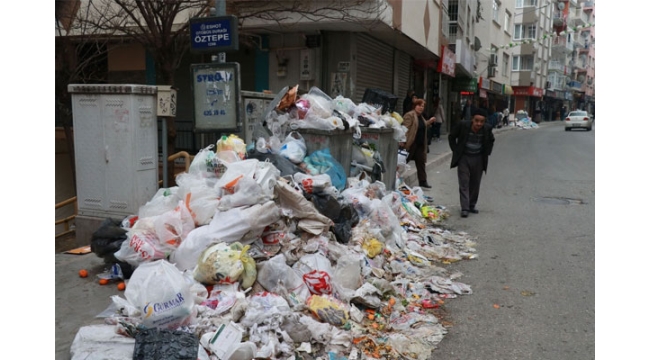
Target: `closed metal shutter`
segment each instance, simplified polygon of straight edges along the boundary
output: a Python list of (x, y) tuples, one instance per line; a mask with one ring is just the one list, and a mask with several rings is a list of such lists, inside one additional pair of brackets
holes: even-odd
[(357, 59), (356, 76), (354, 96), (352, 99), (356, 104), (360, 103), (367, 88), (377, 88), (392, 93), (393, 89), (393, 51), (391, 47), (365, 34), (357, 34)]
[(397, 89), (395, 89), (395, 93), (399, 98), (399, 99), (396, 111), (401, 114), (405, 113), (403, 108), (402, 110), (402, 104), (408, 90), (411, 86), (411, 63), (412, 65), (411, 56), (401, 51), (397, 51), (398, 61), (398, 66), (397, 71), (398, 75), (397, 82)]

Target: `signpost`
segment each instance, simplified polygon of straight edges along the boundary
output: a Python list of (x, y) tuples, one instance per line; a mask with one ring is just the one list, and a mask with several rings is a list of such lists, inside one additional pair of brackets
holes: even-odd
[(211, 53), (221, 51), (236, 51), (239, 49), (238, 34), (238, 22), (235, 16), (230, 15), (228, 16), (221, 16), (198, 18), (194, 18), (190, 19), (190, 29), (191, 51), (195, 53)]
[(194, 53), (219, 53), (219, 62), (191, 65), (192, 81), (192, 90), (194, 101), (194, 131), (203, 133), (210, 132), (239, 132), (242, 123), (241, 102), (240, 64), (233, 62), (229, 63), (225, 62), (225, 51), (239, 51), (238, 25), (237, 16), (225, 15), (225, 2), (217, 0), (216, 7), (211, 15), (222, 15), (190, 19), (190, 50)]
[(192, 64), (192, 77), (194, 104), (195, 132), (205, 132), (218, 131), (223, 132), (240, 132), (240, 110), (241, 106), (240, 87), (240, 67), (238, 63), (206, 63), (206, 64)]

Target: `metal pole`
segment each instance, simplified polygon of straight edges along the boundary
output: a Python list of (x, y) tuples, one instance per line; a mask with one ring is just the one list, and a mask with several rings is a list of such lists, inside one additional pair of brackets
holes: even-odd
[(161, 117), (162, 121), (162, 151), (163, 173), (162, 175), (163, 179), (163, 187), (166, 188), (168, 187), (168, 180), (167, 176), (168, 170), (168, 153), (167, 134), (168, 130), (167, 129), (167, 117)]
[[(226, 1), (224, 0), (215, 0), (215, 7), (211, 9), (213, 16), (225, 16), (226, 14)], [(220, 52), (216, 55), (212, 55), (211, 60), (213, 61), (211, 62), (224, 63), (226, 62), (226, 53), (224, 52)]]

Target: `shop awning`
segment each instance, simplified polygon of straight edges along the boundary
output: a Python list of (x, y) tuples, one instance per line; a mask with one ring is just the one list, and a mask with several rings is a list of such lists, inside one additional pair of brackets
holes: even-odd
[(504, 84), (503, 89), (503, 94), (508, 95), (513, 95), (514, 93), (514, 92), (511, 86), (506, 84)]

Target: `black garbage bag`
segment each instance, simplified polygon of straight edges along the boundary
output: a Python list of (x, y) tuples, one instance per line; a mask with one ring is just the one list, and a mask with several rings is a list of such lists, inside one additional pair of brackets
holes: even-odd
[(101, 224), (99, 228), (93, 233), (91, 241), (91, 251), (99, 257), (112, 262), (117, 262), (113, 254), (120, 249), (123, 241), (127, 239), (127, 230), (121, 227), (121, 222), (107, 217)]
[(248, 153), (247, 158), (252, 158), (257, 159), (260, 161), (264, 161), (269, 160), (280, 172), (282, 176), (294, 175), (296, 173), (306, 173), (303, 169), (297, 166), (286, 158), (278, 154), (268, 153), (261, 153), (254, 149)]
[(341, 205), (337, 199), (333, 196), (329, 194), (325, 193), (315, 193), (310, 195), (312, 197), (307, 197), (314, 205), (317, 210), (323, 215), (334, 221), (338, 220), (341, 209)]
[(198, 351), (199, 341), (197, 337), (190, 333), (175, 330), (157, 329), (153, 328), (138, 331), (135, 337), (135, 343), (133, 357), (134, 360), (196, 360), (198, 356)]
[(352, 235), (352, 228), (356, 226), (359, 222), (359, 217), (357, 211), (349, 204), (342, 205), (340, 211), (339, 216), (335, 221), (333, 232), (338, 242), (344, 244), (348, 243)]
[(125, 279), (129, 279), (134, 270), (133, 266), (125, 262), (119, 261), (114, 255), (121, 247), (123, 242), (128, 238), (126, 234), (128, 230), (121, 227), (121, 221), (115, 220), (107, 217), (101, 224), (99, 228), (93, 233), (91, 240), (91, 251), (101, 258), (108, 264), (118, 264)]

